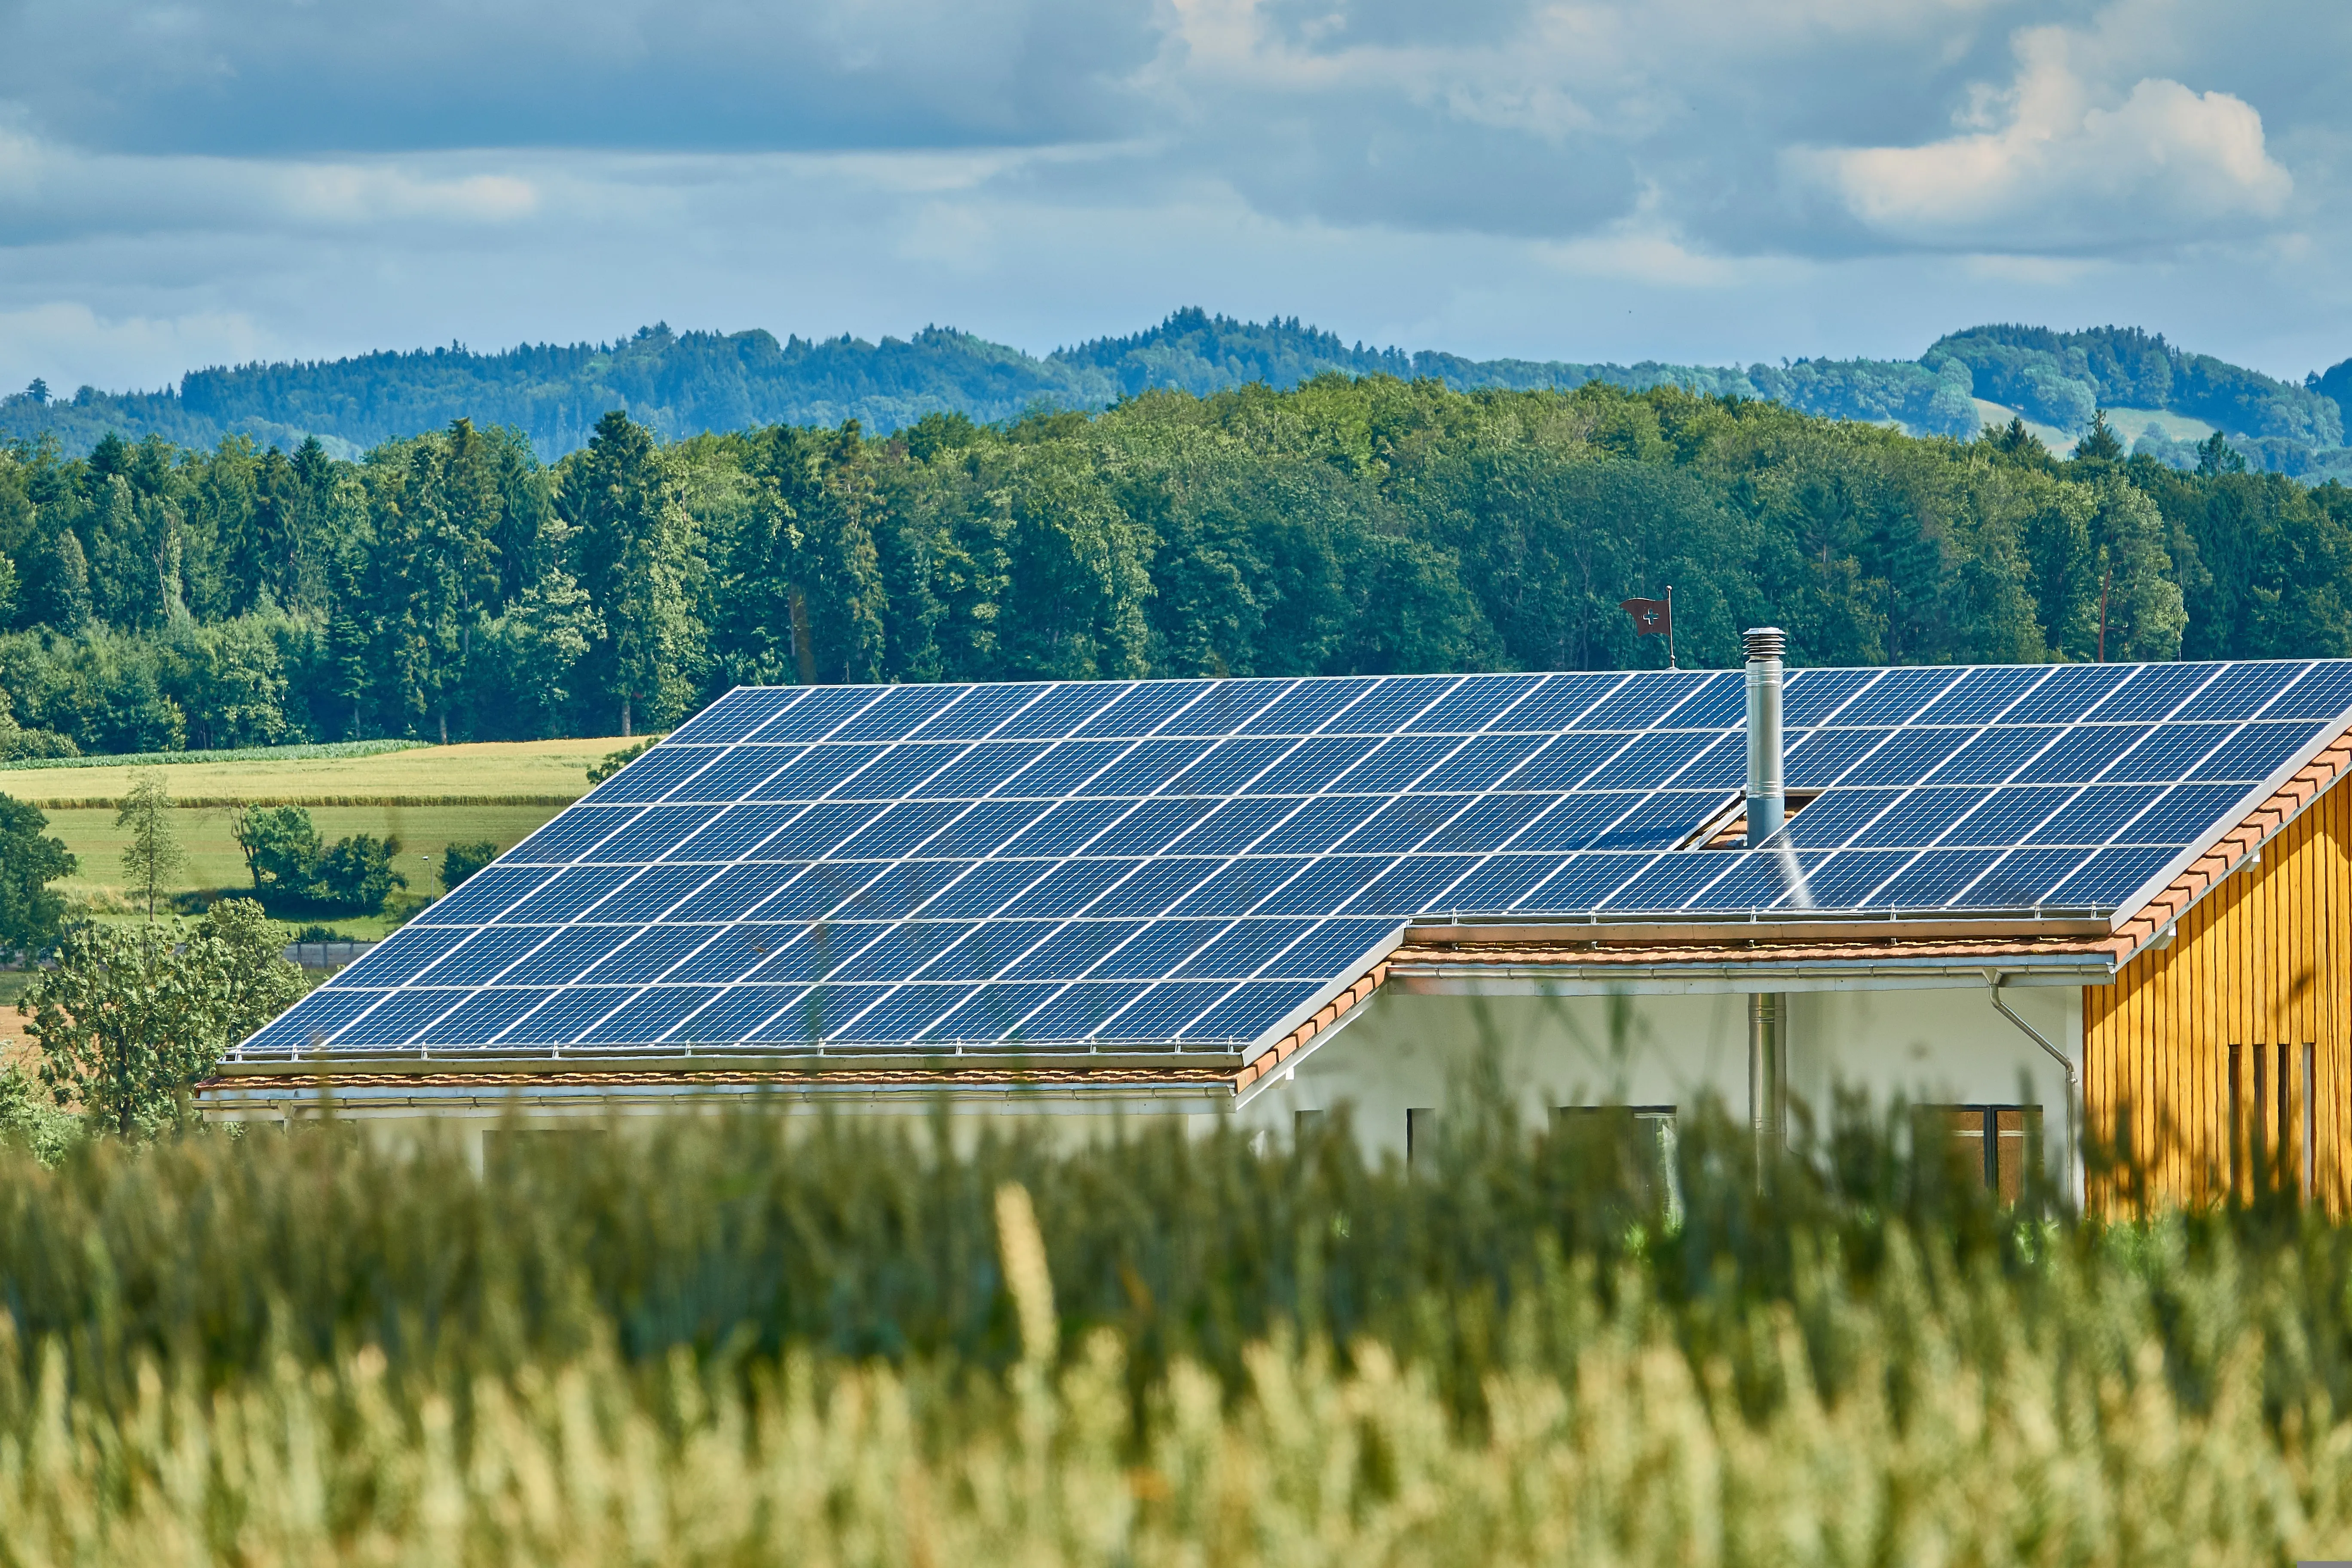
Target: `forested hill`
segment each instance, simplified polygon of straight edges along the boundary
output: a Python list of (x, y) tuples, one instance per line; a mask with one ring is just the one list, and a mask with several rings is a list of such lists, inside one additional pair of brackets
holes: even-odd
[(1201, 396), (1258, 381), (1283, 391), (1325, 373), (1436, 379), (1455, 389), (1568, 389), (1595, 381), (1633, 392), (1662, 385), (1777, 402), (1808, 413), (1966, 438), (2018, 413), (2062, 448), (2105, 406), (2123, 438), (2177, 468), (2196, 466), (2196, 441), (2221, 430), (2253, 466), (2314, 478), (2352, 472), (2342, 399), (2352, 400), (2352, 360), (2294, 384), (2175, 347), (2137, 328), (2063, 333), (2021, 326), (1983, 326), (1943, 337), (1916, 361), (1814, 360), (1728, 366), (1490, 360), (1353, 344), (1293, 319), (1251, 323), (1189, 308), (1133, 336), (1095, 340), (1041, 358), (947, 328), (929, 327), (907, 339), (777, 339), (766, 331), (678, 333), (658, 324), (616, 342), (529, 345), (488, 354), (459, 347), (194, 371), (171, 391), (54, 396), (42, 385), (0, 399), (0, 438), (54, 436), (68, 454), (88, 453), (108, 433), (208, 448), (231, 434), (290, 449), (310, 435), (339, 457), (444, 426), (456, 418), (521, 430), (543, 461), (582, 448), (603, 413), (617, 408), (668, 438), (779, 425), (836, 426), (853, 418), (870, 433), (891, 434), (937, 411), (996, 424), (1043, 408), (1095, 410), (1150, 389), (1180, 389)]
[(1685, 666), (1736, 666), (1742, 626), (1782, 626), (1798, 664), (2275, 658), (2352, 655), (2352, 488), (2247, 471), (2224, 441), (2185, 474), (2096, 429), (2063, 460), (2015, 423), (1963, 443), (1670, 388), (1458, 393), (1432, 379), (1324, 376), (1292, 390), (1150, 391), (1099, 414), (1041, 413), (995, 426), (936, 413), (890, 437), (788, 425), (667, 442), (619, 412), (602, 416), (587, 447), (545, 465), (517, 433), (462, 422), (342, 461), (307, 441), (289, 455), (232, 441), (204, 451), (108, 438), (80, 459), (46, 445), (0, 445), (0, 755), (142, 752), (397, 736), (453, 740), (600, 734), (669, 725), (737, 683), (1242, 676), (1646, 667), (1665, 662), (1659, 638), (1638, 639), (1619, 602), (1672, 585)]

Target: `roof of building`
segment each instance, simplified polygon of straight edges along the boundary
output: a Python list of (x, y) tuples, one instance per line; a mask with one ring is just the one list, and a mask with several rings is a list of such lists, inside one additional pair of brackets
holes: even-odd
[(2119, 962), (2343, 770), (2352, 660), (2257, 663), (1801, 669), (1786, 685), (1787, 782), (1799, 809), (1767, 848), (1716, 847), (1738, 809), (1745, 760), (1743, 678), (1732, 671), (738, 689), (231, 1053), (246, 1070), (318, 1058), (361, 1064), (607, 1058), (818, 1054), (832, 1070), (916, 1054), (1177, 1053), (1275, 1061), (1398, 970), (1825, 963)]

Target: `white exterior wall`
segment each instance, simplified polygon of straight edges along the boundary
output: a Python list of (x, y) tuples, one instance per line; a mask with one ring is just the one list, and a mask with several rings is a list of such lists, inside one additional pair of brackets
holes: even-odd
[[(1386, 989), (1244, 1104), (1237, 1115), (1251, 1128), (1286, 1133), (1299, 1111), (1351, 1107), (1358, 1135), (1371, 1151), (1404, 1152), (1408, 1110), (1444, 1108), (1465, 1073), (1488, 1047), (1531, 1127), (1558, 1106), (1614, 1103), (1686, 1106), (1711, 1089), (1737, 1119), (1748, 1115), (1748, 996), (1744, 993), (1550, 996), (1416, 994)], [(1963, 988), (1825, 991), (1789, 993), (1789, 1098), (1826, 1114), (1835, 1086), (1864, 1089), (1881, 1104), (1900, 1094), (1912, 1102), (2028, 1104), (2043, 1108), (2044, 1146), (2053, 1163), (2063, 1159), (2068, 1116), (2063, 1069), (1994, 1007), (1985, 986)], [(2079, 1064), (2083, 993), (2076, 985), (2005, 989), (2004, 1001)]]
[[(985, 1126), (1019, 1122), (1067, 1148), (1106, 1136), (1118, 1125), (1175, 1117), (1202, 1135), (1233, 1118), (1245, 1131), (1288, 1138), (1299, 1111), (1349, 1108), (1368, 1154), (1405, 1153), (1408, 1110), (1443, 1110), (1489, 1047), (1530, 1128), (1543, 1126), (1553, 1106), (1616, 1103), (1685, 1107), (1711, 1089), (1737, 1119), (1748, 1115), (1748, 994), (1739, 992), (1552, 996), (1416, 994), (1391, 986), (1376, 994), (1238, 1106), (1213, 1093), (1151, 1097), (1084, 1089), (957, 1097), (953, 1135), (968, 1143)], [(2043, 1107), (2043, 1148), (2054, 1165), (2063, 1159), (2069, 1118), (2061, 1068), (1995, 1008), (1980, 984), (1950, 989), (1789, 991), (1789, 1099), (1826, 1111), (1834, 1086), (1862, 1087), (1882, 1102), (1899, 1093), (1913, 1102), (2032, 1104)], [(536, 1129), (592, 1126), (742, 1105), (747, 1096), (725, 1091), (662, 1096), (578, 1089), (512, 1100), (496, 1091), (441, 1099), (345, 1097), (337, 1110), (372, 1136), (394, 1142), (456, 1134), (478, 1150), (484, 1131), (505, 1123)], [(2007, 1004), (2079, 1064), (2082, 1051), (2082, 989), (2074, 985), (2008, 988)], [(773, 1103), (791, 1115), (929, 1117), (936, 1102), (919, 1092), (807, 1100), (782, 1095)], [(280, 1112), (240, 1106), (226, 1095), (204, 1104), (207, 1120), (276, 1119)]]

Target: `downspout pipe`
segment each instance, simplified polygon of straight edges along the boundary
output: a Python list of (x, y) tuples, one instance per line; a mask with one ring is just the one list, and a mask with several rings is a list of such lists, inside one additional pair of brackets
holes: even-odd
[(2062, 1068), (2065, 1085), (2066, 1157), (2070, 1195), (2079, 1204), (2081, 1197), (2078, 1177), (2079, 1151), (2076, 1133), (2076, 1107), (2080, 1095), (2079, 1072), (2073, 1059), (2008, 1005), (2002, 991), (2009, 976), (2000, 971), (1986, 970), (1985, 975), (1992, 1005)]

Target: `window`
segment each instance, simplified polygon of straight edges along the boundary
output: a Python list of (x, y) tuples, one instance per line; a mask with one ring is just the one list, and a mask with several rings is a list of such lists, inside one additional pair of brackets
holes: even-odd
[(2040, 1106), (1971, 1104), (1921, 1107), (1926, 1131), (1940, 1129), (1948, 1144), (2004, 1204), (2016, 1204), (2023, 1194), (2027, 1173), (2041, 1159), (2042, 1111)]
[(1407, 1110), (1406, 1141), (1408, 1165), (1433, 1158), (1437, 1148), (1438, 1130), (1438, 1111), (1433, 1108), (1414, 1108)]
[(1625, 1190), (1643, 1207), (1663, 1206), (1670, 1223), (1678, 1222), (1682, 1213), (1676, 1157), (1676, 1107), (1670, 1105), (1556, 1106), (1553, 1112), (1554, 1135), (1582, 1142), (1588, 1151), (1603, 1158), (1612, 1155), (1621, 1162)]
[[(2230, 1175), (2231, 1191), (2242, 1194), (2285, 1187), (2291, 1164), (2298, 1169), (2300, 1192), (2306, 1199), (2313, 1194), (2316, 1151), (2315, 1100), (2315, 1045), (2307, 1042), (2298, 1050), (2290, 1045), (2231, 1045), (2227, 1052)], [(2294, 1105), (2297, 1079), (2301, 1092), (2300, 1127)]]

